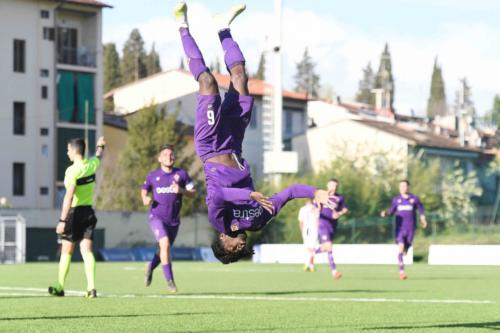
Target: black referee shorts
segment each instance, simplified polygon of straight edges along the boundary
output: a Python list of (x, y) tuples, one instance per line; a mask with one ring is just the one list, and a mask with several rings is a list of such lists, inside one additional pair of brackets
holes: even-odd
[(78, 242), (84, 239), (88, 239), (93, 240), (94, 231), (97, 223), (97, 219), (93, 210), (92, 206), (79, 206), (70, 209), (67, 221), (65, 225), (64, 231), (61, 238), (68, 241), (74, 242)]

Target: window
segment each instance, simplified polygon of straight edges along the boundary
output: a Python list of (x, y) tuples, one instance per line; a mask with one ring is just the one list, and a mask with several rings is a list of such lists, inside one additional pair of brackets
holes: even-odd
[(49, 134), (49, 129), (47, 128), (41, 128), (40, 131), (40, 135), (43, 136), (48, 136)]
[(25, 192), (25, 163), (21, 163), (15, 162), (17, 163), (13, 163), (13, 195), (16, 196), (24, 196)]
[[(57, 78), (57, 87), (58, 119), (62, 122), (79, 123), (84, 124), (86, 119), (91, 124), (95, 124), (94, 85), (94, 75), (87, 73), (79, 73), (67, 71), (58, 71)], [(88, 111), (87, 118), (85, 115), (87, 110)]]
[(47, 187), (40, 187), (40, 195), (48, 195), (49, 193), (49, 188)]
[(49, 156), (49, 149), (47, 144), (43, 144), (41, 147), (41, 155), (46, 158), (50, 157)]
[(16, 39), (14, 41), (14, 68), (13, 66), (14, 72), (24, 73), (25, 71), (25, 41)]
[(23, 102), (14, 102), (13, 109), (13, 131), (14, 135), (24, 135), (25, 133), (25, 103)]
[(46, 86), (42, 86), (41, 89), (41, 95), (42, 99), (47, 99), (48, 97), (48, 87)]
[(77, 65), (77, 29), (65, 28), (58, 28), (57, 33), (58, 34), (57, 41), (57, 46), (58, 62), (64, 64)]
[(47, 10), (41, 10), (40, 13), (40, 17), (46, 19), (50, 18), (50, 12)]
[(293, 112), (289, 111), (285, 111), (285, 135), (290, 136), (293, 134)]
[(55, 29), (53, 28), (47, 27), (43, 27), (43, 39), (51, 41), (54, 41), (55, 35)]
[(40, 72), (40, 76), (43, 77), (49, 77), (49, 70), (47, 69), (41, 69)]

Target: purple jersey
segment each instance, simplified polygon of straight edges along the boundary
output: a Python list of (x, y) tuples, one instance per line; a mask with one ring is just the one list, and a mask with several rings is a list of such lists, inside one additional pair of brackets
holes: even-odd
[[(333, 225), (337, 223), (337, 219), (334, 219), (332, 215), (333, 214), (333, 210), (332, 209), (327, 207), (321, 206), (321, 209), (319, 219), (320, 224), (328, 224), (326, 223)], [(345, 200), (343, 196), (338, 194), (334, 194), (336, 195), (330, 196), (330, 200), (334, 203), (334, 210), (337, 212), (341, 212), (344, 208), (348, 208), (345, 204)]]
[(185, 170), (177, 168), (173, 168), (172, 172), (168, 173), (159, 168), (148, 174), (142, 188), (153, 194), (153, 201), (150, 210), (150, 216), (160, 220), (167, 225), (174, 226), (179, 225), (180, 221), (179, 215), (182, 205), (182, 195), (177, 193), (173, 193), (172, 185), (176, 183), (182, 188), (189, 190), (194, 188), (192, 181)]
[[(333, 213), (333, 209), (327, 207), (321, 206), (320, 214), (319, 219), (319, 226), (318, 231), (320, 243), (328, 242), (332, 241), (335, 235), (337, 226), (337, 219), (334, 219), (332, 215)], [(336, 194), (329, 199), (334, 203), (334, 211), (339, 212), (346, 208), (345, 201), (343, 195)]]
[(395, 215), (396, 229), (404, 228), (405, 229), (414, 229), (416, 226), (416, 211), (419, 211), (420, 215), (424, 215), (424, 208), (421, 202), (417, 196), (410, 193), (405, 198), (402, 194), (398, 195), (393, 198), (391, 207), (389, 211), (389, 215)]
[(204, 167), (206, 176), (208, 217), (211, 224), (220, 233), (230, 234), (239, 231), (256, 231), (262, 228), (275, 216), (276, 216), (287, 202), (295, 198), (313, 198), (316, 188), (304, 185), (292, 185), (282, 191), (271, 196), (270, 199), (274, 206), (273, 214), (271, 214), (261, 207), (257, 202), (250, 199), (250, 195), (254, 190), (253, 182), (250, 173), (250, 169), (248, 164), (244, 159), (241, 168), (232, 168), (216, 163), (206, 162)]

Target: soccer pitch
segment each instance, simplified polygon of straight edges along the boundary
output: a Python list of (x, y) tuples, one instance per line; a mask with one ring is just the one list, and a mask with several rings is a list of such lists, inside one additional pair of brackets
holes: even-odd
[(82, 263), (73, 263), (66, 284), (67, 296), (62, 298), (47, 296), (46, 288), (57, 276), (57, 264), (0, 265), (0, 332), (81, 332), (88, 331), (111, 332), (369, 332), (466, 332), (500, 330), (500, 267), (436, 267), (420, 264), (407, 266), (409, 280), (399, 281), (397, 266), (344, 265), (339, 267), (345, 275), (340, 281), (333, 281), (326, 265), (318, 266), (315, 273), (304, 273), (300, 265), (280, 265), (241, 263), (226, 266), (216, 263), (188, 262), (174, 262), (174, 270), (179, 293), (168, 296), (161, 269), (156, 271), (150, 288), (143, 287), (143, 263), (98, 263), (96, 284), (99, 295), (98, 299), (84, 299), (85, 278)]

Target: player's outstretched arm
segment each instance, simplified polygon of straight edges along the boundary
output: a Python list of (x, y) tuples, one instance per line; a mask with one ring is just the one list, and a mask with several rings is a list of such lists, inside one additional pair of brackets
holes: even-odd
[(273, 214), (274, 208), (273, 204), (272, 203), (269, 199), (269, 198), (259, 192), (251, 192), (250, 196), (252, 200), (254, 200), (260, 204), (263, 208), (271, 214)]
[(334, 203), (330, 198), (328, 191), (319, 189), (314, 192), (314, 200), (322, 205), (331, 209), (333, 209), (335, 208)]

